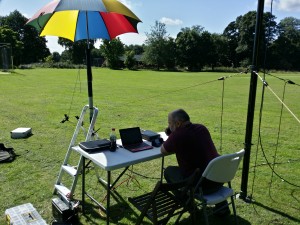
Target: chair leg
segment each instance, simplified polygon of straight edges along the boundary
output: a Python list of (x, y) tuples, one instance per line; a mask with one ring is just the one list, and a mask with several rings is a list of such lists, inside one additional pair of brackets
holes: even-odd
[(231, 202), (233, 210), (235, 222), (236, 225), (238, 225), (237, 214), (236, 213), (236, 209), (235, 205), (234, 198), (235, 197), (231, 196)]
[(207, 225), (209, 225), (207, 211), (207, 206), (205, 203), (203, 206), (203, 212), (205, 223)]

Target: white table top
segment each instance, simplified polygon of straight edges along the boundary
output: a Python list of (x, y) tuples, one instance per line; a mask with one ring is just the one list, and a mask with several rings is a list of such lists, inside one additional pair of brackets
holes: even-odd
[[(128, 166), (162, 157), (165, 156), (160, 152), (160, 148), (155, 147), (152, 149), (142, 151), (133, 153), (125, 149), (120, 147), (114, 152), (107, 150), (102, 151), (104, 152), (94, 153), (90, 154), (83, 150), (78, 146), (74, 146), (73, 149), (86, 158), (90, 160), (97, 165), (107, 171), (111, 171), (117, 169), (123, 168)], [(164, 132), (160, 132), (161, 137), (166, 141), (167, 137)], [(121, 140), (117, 140), (117, 145), (121, 145)], [(151, 143), (147, 141), (145, 142), (151, 145)]]

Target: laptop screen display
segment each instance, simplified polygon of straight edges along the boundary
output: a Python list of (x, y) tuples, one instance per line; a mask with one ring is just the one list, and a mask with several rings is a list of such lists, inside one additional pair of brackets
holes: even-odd
[(119, 130), (121, 141), (122, 141), (122, 145), (127, 146), (125, 145), (129, 145), (141, 143), (143, 142), (141, 132), (139, 127), (134, 127), (132, 128), (121, 129)]

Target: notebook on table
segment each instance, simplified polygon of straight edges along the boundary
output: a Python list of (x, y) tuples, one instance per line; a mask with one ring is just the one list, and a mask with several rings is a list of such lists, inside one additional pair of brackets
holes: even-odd
[(132, 152), (137, 152), (150, 149), (154, 148), (150, 145), (144, 142), (143, 141), (141, 131), (139, 127), (135, 127), (131, 128), (119, 129), (120, 136), (122, 143), (123, 147), (128, 150)]

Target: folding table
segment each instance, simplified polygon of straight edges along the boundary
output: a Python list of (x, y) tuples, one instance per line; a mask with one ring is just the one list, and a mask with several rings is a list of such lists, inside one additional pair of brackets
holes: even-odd
[[(73, 149), (83, 156), (84, 160), (83, 162), (82, 183), (82, 202), (83, 210), (84, 212), (85, 196), (86, 195), (89, 197), (101, 207), (106, 213), (107, 221), (107, 225), (109, 224), (110, 214), (110, 201), (111, 191), (118, 181), (130, 166), (136, 164), (148, 161), (159, 158), (162, 158), (161, 175), (162, 180), (163, 173), (164, 155), (160, 151), (160, 147), (155, 147), (152, 149), (133, 153), (121, 147), (121, 140), (117, 140), (118, 149), (114, 152), (109, 151), (105, 151), (97, 153), (90, 153), (90, 154), (83, 150), (78, 146), (74, 146)], [(89, 194), (85, 192), (85, 159), (91, 160), (94, 164), (107, 172), (106, 191), (107, 189), (107, 201), (106, 208), (99, 203), (95, 200)], [(122, 172), (111, 185), (111, 172), (116, 169), (120, 169), (125, 168)], [(167, 137), (163, 131), (160, 134), (165, 141)], [(147, 143), (151, 145), (148, 141), (144, 141)]]

